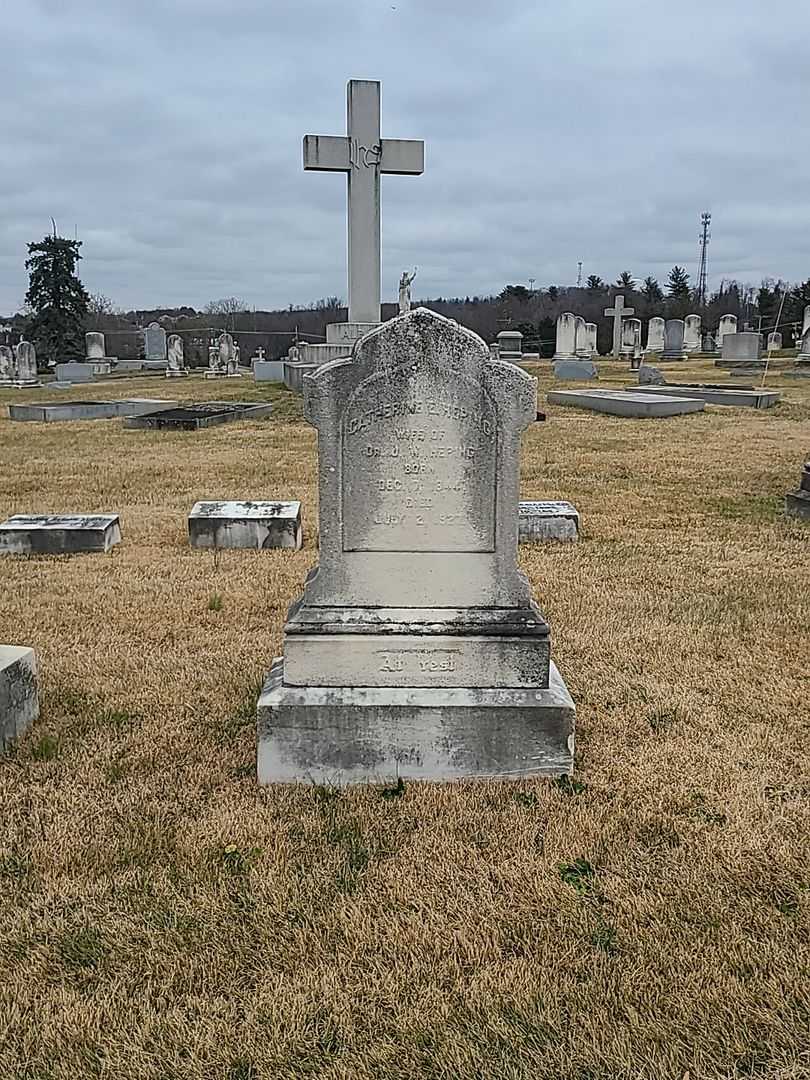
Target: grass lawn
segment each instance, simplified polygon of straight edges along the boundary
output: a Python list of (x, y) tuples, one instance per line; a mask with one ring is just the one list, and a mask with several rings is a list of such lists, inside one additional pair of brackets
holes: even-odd
[[(644, 1080), (795, 1079), (810, 1077), (810, 525), (783, 516), (782, 503), (810, 453), (810, 381), (788, 381), (777, 372), (767, 383), (783, 389), (783, 403), (769, 411), (707, 407), (706, 413), (658, 421), (626, 420), (555, 407), (524, 436), (522, 497), (570, 499), (582, 513), (583, 533), (578, 545), (522, 547), (519, 557), (552, 629), (552, 653), (578, 706), (577, 765), (574, 780), (357, 788), (256, 788), (254, 712), (258, 685), (280, 651), (284, 615), (317, 558), (316, 440), (292, 394), (255, 385), (144, 377), (58, 391), (0, 391), (0, 518), (16, 512), (120, 512), (124, 541), (108, 555), (0, 559), (0, 642), (34, 646), (41, 670), (41, 719), (0, 764), (0, 1079), (5, 1080), (276, 1080), (280, 1078)], [(7, 402), (131, 397), (276, 400), (275, 417), (187, 433), (124, 431), (119, 420), (56, 424), (14, 423), (3, 417)], [(305, 546), (301, 552), (190, 551), (186, 514), (202, 498), (296, 498), (303, 503)], [(705, 360), (666, 368), (669, 378), (733, 381)], [(624, 368), (601, 361), (602, 386), (628, 382)], [(550, 386), (548, 363), (527, 366)]]

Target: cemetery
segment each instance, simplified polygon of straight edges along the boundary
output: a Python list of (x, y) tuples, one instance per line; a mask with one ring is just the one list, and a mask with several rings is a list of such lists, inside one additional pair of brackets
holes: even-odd
[[(400, 273), (395, 311), (382, 312), (380, 178), (424, 173), (424, 143), (383, 137), (379, 82), (348, 82), (346, 135), (305, 135), (301, 167), (346, 178), (347, 318), (326, 323), (322, 342), (291, 339), (285, 358), (248, 345), (247, 332), (211, 326), (195, 371), (187, 339), (148, 316), (142, 320), (143, 357), (122, 360), (100, 330), (84, 334), (85, 359), (40, 365), (25, 338), (0, 353), (0, 898), (0, 1002), (13, 1020), (0, 1051), (0, 1076), (257, 1080), (267, 1077), (547, 1077), (552, 1080), (796, 1078), (806, 1074), (806, 981), (800, 968), (809, 918), (807, 712), (810, 384), (790, 380), (810, 356), (810, 318), (795, 335), (795, 355), (774, 359), (778, 330), (739, 329), (734, 314), (705, 320), (705, 304), (647, 313), (628, 284), (604, 290), (596, 318), (558, 309), (544, 353), (515, 325), (487, 336), (410, 296), (418, 268)], [(103, 383), (99, 398), (65, 400), (66, 384)], [(714, 383), (718, 365), (750, 383)]]

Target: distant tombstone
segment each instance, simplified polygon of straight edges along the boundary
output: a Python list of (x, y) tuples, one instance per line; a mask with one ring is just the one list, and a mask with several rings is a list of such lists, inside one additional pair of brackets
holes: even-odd
[(621, 334), (620, 355), (626, 359), (632, 359), (634, 355), (636, 336), (636, 330), (635, 323), (641, 321), (630, 318), (624, 320), (622, 324)]
[(686, 356), (684, 345), (684, 320), (676, 319), (666, 320), (665, 329), (664, 348), (661, 356), (661, 360), (684, 360)]
[(241, 349), (238, 343), (234, 344), (233, 354), (229, 368), (228, 373), (230, 375), (239, 373), (239, 369), (241, 362)]
[(166, 333), (164, 328), (159, 325), (159, 323), (152, 321), (145, 330), (145, 359), (148, 361), (162, 361), (166, 360), (167, 354)]
[(710, 354), (716, 352), (716, 344), (714, 336), (710, 333), (703, 334), (702, 351), (706, 354)]
[(588, 359), (598, 355), (598, 351), (597, 336), (598, 328), (596, 323), (585, 323), (585, 332), (586, 348), (584, 354)]
[(753, 332), (741, 332), (730, 334), (724, 334), (723, 339), (721, 363), (727, 361), (737, 362), (744, 361), (759, 361), (761, 357), (761, 337), (759, 333)]
[(605, 317), (612, 317), (614, 322), (613, 331), (613, 338), (612, 355), (617, 359), (621, 354), (622, 332), (622, 324), (624, 316), (631, 316), (635, 314), (635, 309), (630, 307), (624, 308), (624, 298), (623, 294), (615, 295), (613, 307), (605, 308), (604, 313)]
[(661, 317), (654, 317), (649, 320), (646, 351), (650, 353), (660, 353), (664, 350), (665, 320)]
[(686, 317), (684, 325), (684, 350), (687, 354), (700, 352), (702, 342), (701, 337), (701, 316), (693, 314)]
[(576, 358), (569, 359), (557, 359), (552, 361), (552, 369), (555, 379), (569, 381), (589, 380), (598, 378), (598, 371), (592, 359)]
[(796, 359), (798, 364), (806, 364), (810, 363), (810, 327), (808, 327), (802, 337), (798, 354)]
[(24, 385), (39, 386), (35, 346), (31, 343), (21, 339), (15, 350), (16, 372), (16, 381), (18, 385)]
[(523, 337), (522, 333), (516, 330), (504, 330), (497, 335), (499, 345), (500, 357), (505, 360), (520, 359), (522, 356), (522, 343)]
[(86, 357), (88, 360), (97, 359), (103, 359), (105, 356), (105, 341), (104, 334), (100, 332), (89, 332), (85, 334), (86, 352)]
[(721, 317), (715, 339), (717, 351), (722, 351), (722, 345), (724, 337), (728, 334), (737, 334), (738, 322), (736, 315), (728, 314)]
[(570, 312), (566, 312), (559, 315), (556, 322), (556, 345), (553, 360), (576, 359), (577, 321), (577, 316)]
[(166, 376), (172, 378), (188, 376), (189, 372), (185, 364), (184, 355), (184, 347), (182, 338), (178, 334), (173, 334), (168, 338), (167, 349), (167, 365)]
[(777, 351), (782, 349), (782, 334), (779, 332), (772, 332), (768, 335), (767, 346), (768, 351)]
[(810, 303), (803, 308), (803, 317), (801, 335), (802, 339), (810, 328)]
[(263, 347), (259, 346), (256, 350), (253, 357), (250, 359), (253, 360), (264, 361), (265, 357), (265, 350)]
[(666, 385), (666, 380), (664, 375), (658, 368), (648, 365), (642, 365), (638, 371), (638, 381), (639, 385)]
[(0, 383), (11, 384), (16, 374), (14, 353), (10, 347), (5, 345), (0, 345)]
[(430, 310), (419, 308), (382, 324), (359, 342), (349, 360), (317, 367), (304, 382), (304, 415), (318, 430), (320, 531), (318, 569), (308, 575), (302, 599), (292, 607), (285, 626), (283, 659), (276, 660), (258, 701), (258, 782), (356, 783), (369, 781), (567, 774), (573, 769), (574, 705), (550, 657), (550, 631), (517, 564), (520, 434), (536, 419), (536, 381), (514, 364), (493, 361), (479, 336)]
[(584, 318), (577, 316), (575, 326), (575, 355), (580, 358), (585, 359), (590, 359), (590, 354), (588, 351), (589, 346), (587, 336), (587, 327)]

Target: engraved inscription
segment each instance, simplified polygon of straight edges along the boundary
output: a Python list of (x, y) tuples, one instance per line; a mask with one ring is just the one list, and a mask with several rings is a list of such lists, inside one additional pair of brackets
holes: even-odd
[(360, 385), (345, 409), (342, 430), (343, 548), (348, 551), (456, 551), (473, 552), (494, 551), (496, 465), (497, 449), (495, 408), (481, 385), (469, 376), (435, 367), (426, 361), (406, 364), (376, 372)]
[(443, 650), (402, 650), (398, 651), (383, 651), (378, 654), (379, 663), (378, 668), (379, 673), (410, 674), (419, 673), (425, 675), (445, 673), (452, 673), (456, 671), (457, 651)]

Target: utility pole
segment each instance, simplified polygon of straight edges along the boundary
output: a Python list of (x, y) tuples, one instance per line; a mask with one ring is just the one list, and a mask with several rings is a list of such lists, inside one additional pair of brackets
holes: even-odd
[(578, 266), (577, 287), (580, 288), (582, 284), (582, 268), (583, 264), (582, 261), (578, 261)]
[(700, 258), (697, 293), (696, 297), (698, 306), (705, 306), (707, 299), (707, 249), (711, 234), (709, 230), (711, 222), (711, 215), (708, 211), (701, 214)]

